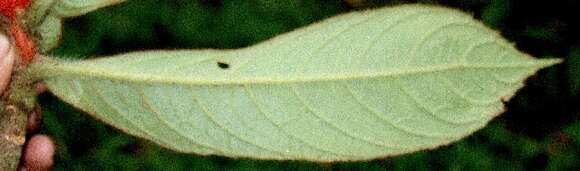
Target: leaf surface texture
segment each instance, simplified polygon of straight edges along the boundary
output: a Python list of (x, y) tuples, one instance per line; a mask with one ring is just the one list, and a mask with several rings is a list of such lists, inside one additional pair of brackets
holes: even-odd
[(445, 8), (417, 5), (406, 5), (397, 7), (358, 12), (337, 16), (250, 47), (233, 50), (183, 50), (135, 52), (96, 60), (47, 62), (35, 64), (31, 70), (41, 77), (55, 95), (99, 119), (133, 135), (151, 140), (161, 145), (178, 151), (206, 155), (217, 155), (266, 159), (328, 161), (364, 160), (434, 148), (456, 141), (483, 127), (493, 118), (504, 111), (502, 100), (507, 100), (522, 86), (525, 78), (542, 68), (557, 63), (559, 60), (538, 60), (519, 52), (496, 33), (461, 12)]

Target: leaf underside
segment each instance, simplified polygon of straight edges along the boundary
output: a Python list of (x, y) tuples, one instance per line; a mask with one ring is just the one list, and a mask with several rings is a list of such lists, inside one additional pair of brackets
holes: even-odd
[(99, 119), (133, 135), (151, 140), (165, 147), (187, 153), (268, 159), (324, 161), (342, 161), (365, 160), (434, 148), (456, 141), (481, 128), (505, 109), (501, 100), (507, 100), (522, 86), (525, 78), (542, 68), (560, 62), (556, 60), (538, 60), (519, 52), (497, 34), (465, 14), (445, 8), (417, 5), (407, 5), (346, 14), (285, 34), (251, 47), (234, 50), (194, 50), (137, 52), (89, 61), (64, 61), (33, 64), (31, 71), (41, 77), (55, 95)]

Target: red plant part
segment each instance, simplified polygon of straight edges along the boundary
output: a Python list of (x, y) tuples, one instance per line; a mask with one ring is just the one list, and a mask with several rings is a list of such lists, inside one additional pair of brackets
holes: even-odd
[(24, 63), (25, 64), (26, 64), (30, 63), (33, 59), (36, 53), (36, 45), (35, 43), (23, 29), (23, 28), (18, 20), (14, 21), (13, 20), (11, 24), (10, 25), (10, 33), (12, 36), (14, 40), (16, 48), (19, 50), (20, 56)]
[(28, 34), (24, 29), (17, 15), (18, 11), (23, 11), (30, 5), (31, 1), (29, 0), (0, 0), (0, 13), (9, 19), (9, 32), (13, 38), (16, 46), (20, 54), (22, 60), (24, 64), (28, 64), (32, 60), (36, 53), (36, 45), (34, 41), (30, 38)]
[(25, 9), (31, 4), (31, 0), (0, 0), (0, 12), (1, 14), (10, 18), (14, 18), (16, 15), (16, 11), (19, 10), (23, 10)]

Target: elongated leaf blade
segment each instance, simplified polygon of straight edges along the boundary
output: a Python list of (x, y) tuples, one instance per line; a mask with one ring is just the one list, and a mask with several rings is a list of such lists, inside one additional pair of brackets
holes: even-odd
[(343, 15), (285, 34), (251, 47), (235, 50), (194, 50), (137, 52), (89, 61), (38, 63), (31, 70), (41, 76), (54, 94), (99, 119), (133, 135), (151, 140), (161, 145), (178, 151), (206, 155), (217, 155), (266, 159), (327, 161), (364, 160), (434, 148), (456, 141), (483, 127), (493, 118), (505, 110), (501, 100), (507, 100), (522, 86), (525, 78), (541, 68), (557, 63), (559, 60), (537, 60), (519, 52), (494, 32), (461, 12), (444, 8), (415, 5), (408, 5), (392, 8), (385, 8)]

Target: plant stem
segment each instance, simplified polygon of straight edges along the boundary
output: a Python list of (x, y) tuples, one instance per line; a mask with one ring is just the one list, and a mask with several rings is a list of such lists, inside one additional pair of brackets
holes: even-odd
[[(25, 140), (27, 117), (26, 113), (17, 107), (13, 105), (7, 105), (2, 111), (0, 115), (0, 162), (0, 170), (16, 170), (20, 160), (23, 145), (25, 144)], [(4, 104), (0, 104), (2, 106)]]

